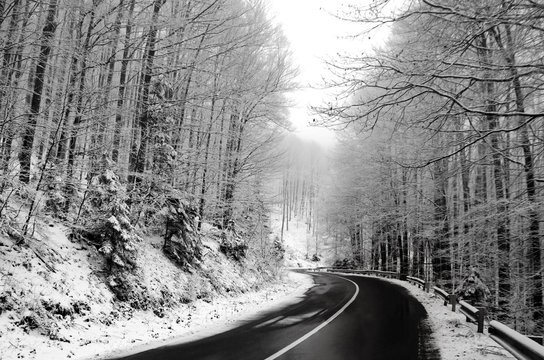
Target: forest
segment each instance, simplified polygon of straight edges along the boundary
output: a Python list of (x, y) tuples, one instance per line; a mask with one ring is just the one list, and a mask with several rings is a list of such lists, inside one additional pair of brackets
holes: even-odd
[(136, 310), (151, 311), (160, 319), (168, 309), (219, 294), (236, 294), (253, 290), (276, 275), (282, 247), (268, 236), (268, 198), (265, 178), (272, 176), (282, 153), (277, 146), (288, 126), (286, 92), (293, 88), (296, 73), (286, 39), (280, 27), (271, 21), (264, 2), (239, 0), (0, 0), (0, 311), (7, 326), (23, 331), (37, 330), (48, 339), (66, 341), (73, 331), (72, 317), (89, 316), (95, 326), (110, 326), (113, 319), (130, 319)]
[(1, 52), (2, 56), (0, 94), (1, 225), (7, 226), (14, 217), (8, 205), (13, 198), (22, 199), (28, 212), (21, 229), (23, 235), (29, 234), (36, 216), (46, 213), (84, 227), (96, 217), (91, 212), (103, 206), (99, 187), (113, 179), (120, 185), (114, 194), (128, 205), (132, 224), (152, 225), (158, 212), (174, 198), (186, 205), (197, 216), (199, 229), (204, 220), (224, 228), (243, 212), (254, 212), (259, 206), (263, 159), (272, 160), (277, 155), (270, 149), (283, 127), (287, 127), (283, 95), (291, 86), (295, 72), (290, 62), (287, 44), (279, 28), (268, 19), (263, 3), (239, 1), (173, 0), (141, 1), (137, 0), (39, 1), (14, 0), (2, 3), (0, 8)]
[(272, 207), (281, 212), (281, 238), (270, 241), (281, 258), (283, 235), (295, 216), (307, 225), (307, 260), (320, 261), (325, 243), (339, 265), (393, 271), (424, 278), (453, 292), (468, 273), (476, 270), (490, 290), (488, 312), (522, 333), (541, 333), (544, 329), (543, 243), (544, 199), (544, 4), (536, 0), (429, 0), (407, 1), (377, 0), (347, 7), (334, 16), (361, 28), (352, 38), (363, 43), (381, 32), (389, 32), (388, 40), (363, 52), (341, 54), (328, 60), (327, 85), (338, 95), (312, 108), (315, 124), (337, 132), (337, 144), (332, 150), (289, 136), (289, 92), (298, 87), (289, 43), (279, 26), (270, 19), (264, 0), (8, 0), (0, 2), (0, 232), (24, 246), (44, 218), (68, 224), (71, 238), (94, 245), (108, 261), (109, 271), (130, 272), (133, 268), (140, 234), (162, 234), (164, 251), (188, 273), (201, 260), (203, 247), (196, 235), (207, 222), (222, 231), (221, 251), (237, 261), (246, 256), (247, 243), (266, 233)]
[(343, 130), (339, 137), (339, 144), (331, 160), (334, 186), (326, 197), (328, 205), (321, 212), (330, 219), (337, 219), (339, 233), (350, 238), (353, 257), (362, 267), (394, 271), (422, 277), (453, 292), (472, 269), (477, 271), (491, 291), (488, 310), (491, 315), (526, 333), (541, 333), (544, 325), (542, 258), (543, 185), (544, 181), (543, 126), (544, 7), (541, 2), (530, 0), (487, 0), (481, 1), (427, 0), (399, 2), (382, 0), (349, 8), (338, 16), (362, 27), (355, 39), (366, 41), (381, 32), (391, 30), (387, 43), (360, 54), (348, 54), (328, 63), (335, 78), (329, 85), (340, 89), (338, 96), (328, 104), (315, 106), (321, 125)]

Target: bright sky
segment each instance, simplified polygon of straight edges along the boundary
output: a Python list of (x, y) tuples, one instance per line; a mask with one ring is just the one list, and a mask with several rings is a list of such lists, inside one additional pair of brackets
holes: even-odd
[(361, 40), (354, 41), (346, 38), (346, 34), (352, 34), (360, 30), (359, 25), (349, 24), (332, 16), (342, 9), (342, 4), (347, 1), (329, 0), (268, 0), (273, 18), (282, 25), (284, 32), (291, 44), (294, 60), (300, 71), (299, 82), (303, 87), (292, 94), (292, 100), (296, 105), (290, 110), (290, 118), (296, 129), (296, 133), (303, 138), (316, 140), (326, 145), (331, 145), (334, 141), (334, 134), (330, 130), (308, 126), (313, 117), (310, 112), (309, 107), (323, 105), (327, 99), (327, 91), (318, 89), (323, 84), (322, 79), (330, 76), (322, 59), (330, 59), (338, 53), (345, 53), (359, 47), (361, 52), (363, 48), (369, 48), (372, 44), (361, 44)]
[[(309, 126), (312, 116), (308, 108), (311, 105), (320, 105), (323, 97), (322, 91), (311, 89), (320, 85), (322, 77), (327, 77), (326, 70), (321, 59), (332, 56), (333, 48), (337, 46), (337, 36), (331, 27), (339, 27), (338, 21), (324, 11), (324, 7), (334, 1), (318, 0), (271, 0), (269, 4), (272, 15), (281, 25), (290, 43), (296, 65), (299, 69), (300, 73), (298, 80), (303, 87), (290, 95), (295, 105), (290, 111), (290, 119), (300, 137), (324, 142), (329, 146), (335, 136), (328, 130)], [(334, 26), (329, 25), (336, 22)]]
[(295, 62), (300, 71), (299, 82), (303, 88), (291, 94), (295, 106), (290, 110), (290, 117), (298, 135), (303, 138), (312, 139), (330, 145), (333, 141), (334, 135), (330, 130), (308, 126), (312, 119), (309, 109), (310, 105), (318, 106), (323, 104), (326, 99), (325, 91), (317, 89), (322, 83), (322, 79), (329, 76), (323, 60), (331, 57), (338, 52), (344, 52), (348, 41), (340, 39), (348, 31), (347, 24), (333, 17), (327, 11), (335, 13), (340, 6), (338, 0), (269, 0), (270, 8), (272, 15), (282, 26), (285, 34), (290, 42)]

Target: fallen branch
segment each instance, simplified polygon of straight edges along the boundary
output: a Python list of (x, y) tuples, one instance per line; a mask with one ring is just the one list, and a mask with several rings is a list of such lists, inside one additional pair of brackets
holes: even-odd
[(41, 254), (40, 254), (34, 249), (30, 247), (29, 247), (33, 252), (42, 262), (46, 267), (49, 270), (54, 273), (56, 273), (56, 269), (51, 265), (47, 262), (45, 260), (42, 256)]

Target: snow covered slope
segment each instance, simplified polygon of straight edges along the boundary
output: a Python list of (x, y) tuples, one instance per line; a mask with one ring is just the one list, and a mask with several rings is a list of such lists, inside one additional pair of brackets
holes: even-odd
[[(316, 240), (314, 235), (308, 231), (306, 221), (294, 215), (288, 225), (284, 227), (283, 240), (286, 252), (285, 257), (284, 266), (288, 268), (300, 268), (315, 267), (331, 265), (334, 260), (334, 243), (328, 242), (326, 236), (320, 232), (318, 235), (318, 242), (316, 248)], [(274, 208), (271, 215), (271, 230), (275, 237), (281, 238), (281, 232), (282, 216), (280, 208)], [(318, 255), (320, 261), (311, 261), (314, 254)]]
[(217, 229), (206, 225), (202, 235), (204, 247), (202, 264), (191, 273), (183, 272), (161, 252), (162, 238), (149, 236), (137, 245), (139, 254), (136, 278), (132, 284), (140, 295), (123, 302), (116, 301), (104, 275), (103, 257), (94, 246), (80, 241), (72, 242), (67, 235), (68, 229), (55, 223), (37, 225), (34, 239), (22, 246), (15, 245), (14, 240), (0, 235), (0, 337), (0, 359), (52, 359), (102, 357), (108, 352), (175, 337), (183, 340), (205, 335), (220, 330), (237, 319), (245, 317), (259, 309), (271, 306), (287, 299), (293, 301), (312, 285), (310, 278), (303, 275), (283, 275), (263, 286), (265, 278), (248, 259), (241, 263), (227, 259), (219, 250), (219, 235)]

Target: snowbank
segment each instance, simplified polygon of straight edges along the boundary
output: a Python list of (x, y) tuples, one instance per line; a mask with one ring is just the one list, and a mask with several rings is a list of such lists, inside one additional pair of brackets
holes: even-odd
[(427, 293), (421, 289), (408, 283), (396, 280), (390, 280), (408, 289), (412, 295), (418, 299), (426, 308), (428, 315), (428, 319), (431, 325), (436, 343), (440, 350), (443, 359), (486, 360), (515, 359), (515, 358), (494, 341), (485, 334), (477, 333), (475, 324), (467, 323), (463, 314), (451, 311), (451, 305), (443, 306), (443, 300), (431, 293)]

